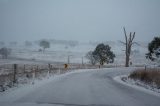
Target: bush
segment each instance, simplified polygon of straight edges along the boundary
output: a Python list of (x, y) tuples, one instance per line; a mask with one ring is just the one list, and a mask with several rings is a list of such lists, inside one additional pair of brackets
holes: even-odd
[(160, 87), (160, 69), (152, 69), (148, 70), (147, 71), (145, 70), (137, 70), (133, 72), (129, 75), (129, 78), (136, 79), (134, 80), (139, 80), (145, 83), (150, 84), (155, 84), (159, 89)]

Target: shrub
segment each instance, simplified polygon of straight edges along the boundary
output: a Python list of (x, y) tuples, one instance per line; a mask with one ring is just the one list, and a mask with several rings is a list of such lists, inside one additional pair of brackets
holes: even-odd
[(152, 69), (145, 71), (147, 70), (138, 69), (140, 70), (137, 70), (133, 72), (129, 75), (129, 78), (136, 80), (139, 80), (145, 83), (150, 84), (155, 84), (159, 89), (160, 87), (160, 69)]

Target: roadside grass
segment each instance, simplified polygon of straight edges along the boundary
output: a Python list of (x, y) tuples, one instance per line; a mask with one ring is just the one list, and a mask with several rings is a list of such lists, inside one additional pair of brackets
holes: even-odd
[(138, 69), (136, 70), (129, 75), (129, 78), (136, 80), (139, 80), (147, 84), (150, 84), (156, 86), (156, 88), (160, 89), (160, 69), (148, 69), (146, 70), (142, 69)]

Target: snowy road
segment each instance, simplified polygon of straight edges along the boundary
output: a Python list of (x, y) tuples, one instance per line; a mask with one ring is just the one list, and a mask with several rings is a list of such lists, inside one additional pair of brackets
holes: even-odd
[[(47, 83), (47, 80), (45, 83), (38, 87), (31, 87), (27, 89), (32, 89), (22, 94), (16, 93), (11, 97), (7, 97), (10, 95), (3, 95), (3, 97), (0, 97), (1, 98), (0, 102), (0, 106), (54, 106), (106, 106), (159, 106), (160, 104), (160, 98), (158, 97), (144, 92), (128, 86), (123, 85), (115, 81), (113, 78), (114, 77), (118, 75), (127, 74), (129, 73), (131, 69), (121, 68), (117, 68), (113, 69), (108, 69), (90, 70), (75, 72), (60, 76), (61, 77), (50, 79)], [(24, 90), (21, 90), (20, 93)]]

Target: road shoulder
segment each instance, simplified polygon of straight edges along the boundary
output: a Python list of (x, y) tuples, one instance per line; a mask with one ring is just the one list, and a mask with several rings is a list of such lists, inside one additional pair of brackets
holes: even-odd
[(120, 75), (122, 76), (117, 76), (113, 78), (115, 81), (126, 86), (131, 87), (140, 91), (150, 94), (155, 96), (160, 97), (160, 93), (153, 91), (149, 89), (144, 88), (146, 87), (136, 85), (131, 83), (128, 83), (122, 80), (122, 77), (127, 77), (127, 75)]

